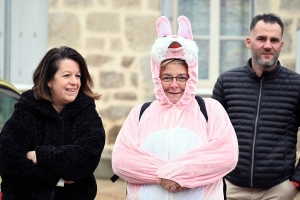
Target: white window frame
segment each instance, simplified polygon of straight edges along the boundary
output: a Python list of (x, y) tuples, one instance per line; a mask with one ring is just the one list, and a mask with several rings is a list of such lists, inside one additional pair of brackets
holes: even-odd
[[(209, 40), (209, 54), (208, 79), (199, 79), (197, 87), (197, 94), (204, 96), (209, 96), (212, 94), (212, 90), (215, 83), (220, 74), (220, 45), (221, 41), (225, 40), (229, 40), (244, 41), (248, 35), (242, 36), (220, 36), (220, 10), (221, 0), (210, 0), (210, 35), (206, 36), (194, 35), (194, 39), (200, 39)], [(178, 25), (176, 19), (178, 15), (178, 0), (162, 0), (161, 9), (162, 15), (165, 15), (170, 21), (172, 28), (172, 32), (177, 32), (177, 27)], [(250, 7), (250, 11), (249, 22), (250, 22), (254, 14), (254, 0), (249, 0)], [(249, 59), (251, 55), (249, 51)]]

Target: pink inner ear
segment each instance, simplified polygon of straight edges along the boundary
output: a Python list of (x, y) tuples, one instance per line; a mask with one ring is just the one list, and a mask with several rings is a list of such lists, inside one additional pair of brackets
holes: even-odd
[(156, 23), (158, 35), (158, 37), (163, 37), (167, 36), (172, 35), (171, 27), (169, 22), (167, 18), (164, 16), (163, 16), (159, 18), (158, 19)]
[(159, 35), (157, 36), (162, 37), (164, 37), (170, 35), (169, 28), (167, 24), (165, 23), (167, 22), (162, 22), (159, 27)]
[(185, 16), (179, 16), (177, 20), (179, 25), (178, 34), (178, 35), (183, 37), (187, 39), (193, 40), (192, 30), (190, 22)]
[(188, 33), (187, 25), (182, 21), (180, 21), (179, 24), (180, 29), (178, 31), (178, 35), (182, 36), (183, 37), (188, 39), (189, 34)]

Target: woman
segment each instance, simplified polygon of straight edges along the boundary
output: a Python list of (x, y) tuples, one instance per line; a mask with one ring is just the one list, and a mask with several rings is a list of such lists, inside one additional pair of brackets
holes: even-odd
[(113, 149), (112, 162), (114, 173), (128, 182), (127, 191), (127, 199), (156, 200), (219, 200), (223, 199), (223, 186), (222, 177), (235, 168), (238, 157), (238, 145), (236, 135), (228, 116), (220, 103), (210, 98), (204, 98), (208, 117), (208, 122), (201, 111), (195, 97), (198, 75), (198, 49), (192, 37), (192, 31), (189, 21), (185, 16), (178, 17), (179, 28), (177, 36), (172, 35), (170, 24), (164, 16), (157, 20), (158, 38), (152, 47), (151, 55), (152, 59), (151, 67), (157, 101), (152, 102), (139, 119), (142, 104), (134, 107), (131, 111), (120, 131)]
[(16, 103), (14, 113), (4, 126), (0, 135), (0, 174), (2, 178), (1, 188), (3, 193), (3, 200), (83, 200), (91, 200), (95, 198), (97, 189), (93, 173), (99, 162), (105, 142), (105, 134), (101, 119), (95, 109), (95, 99), (99, 99), (100, 95), (94, 94), (91, 90), (93, 83), (84, 58), (75, 50), (66, 46), (49, 50), (43, 58), (34, 72), (33, 79), (34, 85), (32, 89), (23, 93), (18, 103)]

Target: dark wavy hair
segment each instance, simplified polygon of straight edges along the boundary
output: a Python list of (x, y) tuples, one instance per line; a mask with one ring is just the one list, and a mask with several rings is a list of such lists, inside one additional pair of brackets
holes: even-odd
[(251, 24), (250, 25), (250, 32), (254, 29), (258, 21), (262, 20), (266, 23), (276, 24), (274, 23), (276, 23), (280, 25), (282, 31), (282, 35), (283, 35), (284, 29), (284, 25), (281, 19), (276, 15), (272, 13), (265, 13), (261, 15), (260, 14), (253, 17), (252, 20)]
[(62, 46), (58, 48), (53, 48), (48, 51), (42, 59), (33, 74), (33, 81), (34, 85), (32, 89), (34, 93), (35, 99), (41, 99), (46, 100), (52, 102), (52, 96), (49, 88), (47, 84), (49, 81), (53, 79), (55, 74), (58, 70), (60, 61), (64, 59), (70, 59), (74, 61), (79, 64), (81, 75), (80, 79), (81, 81), (81, 85), (79, 93), (83, 93), (90, 97), (94, 99), (100, 99), (101, 95), (93, 93), (91, 89), (94, 85), (91, 77), (88, 71), (87, 65), (85, 60), (76, 50), (66, 46)]

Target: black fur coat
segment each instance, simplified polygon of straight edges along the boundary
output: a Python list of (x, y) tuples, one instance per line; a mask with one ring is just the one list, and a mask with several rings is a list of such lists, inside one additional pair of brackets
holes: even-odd
[[(105, 133), (101, 119), (95, 109), (95, 105), (94, 100), (85, 95), (79, 94), (74, 102), (70, 103), (58, 114), (49, 102), (35, 99), (31, 90), (23, 93), (18, 103), (16, 103), (14, 112), (3, 128), (0, 134), (0, 174), (2, 178), (2, 184), (3, 200), (91, 200), (95, 198), (97, 190), (96, 182), (93, 173), (99, 162), (105, 143)], [(26, 152), (36, 150), (37, 164), (26, 158)], [(76, 181), (74, 184), (65, 184), (63, 188), (56, 186), (60, 178), (64, 180)]]

